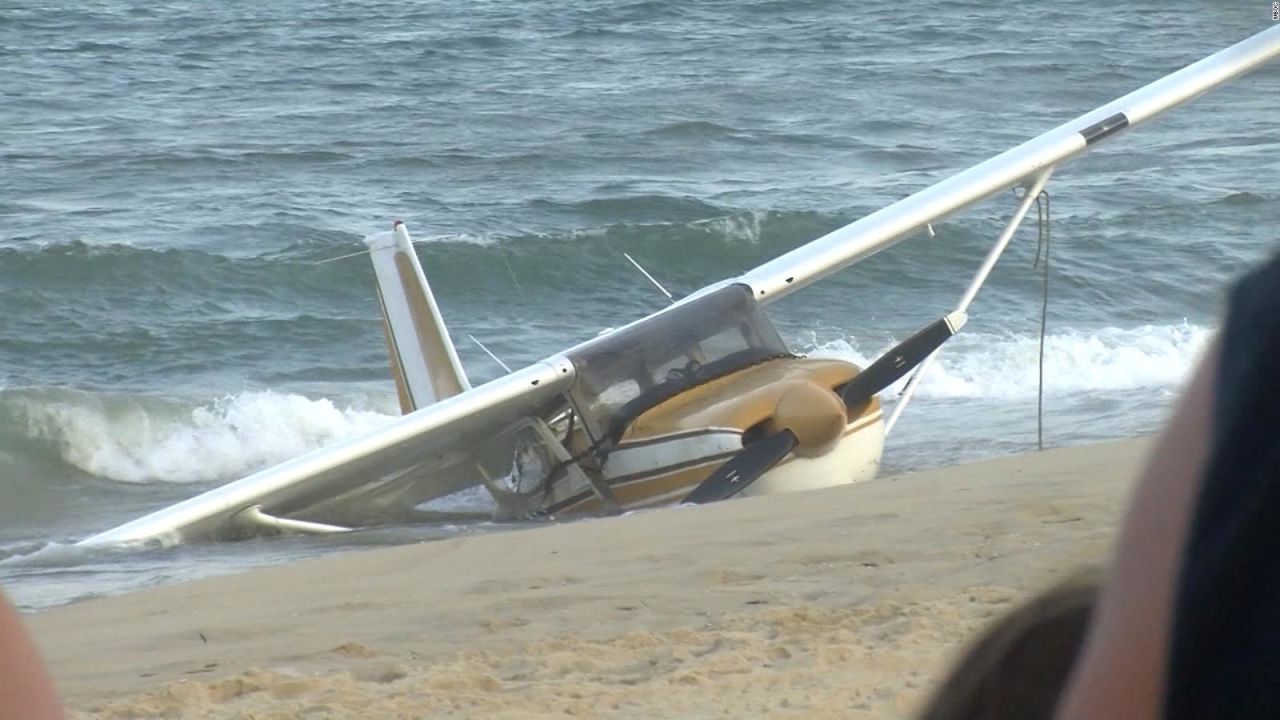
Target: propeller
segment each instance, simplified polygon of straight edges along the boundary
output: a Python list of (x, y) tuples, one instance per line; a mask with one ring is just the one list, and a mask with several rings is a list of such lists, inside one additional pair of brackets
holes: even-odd
[(827, 388), (808, 382), (793, 382), (780, 395), (775, 408), (764, 429), (771, 432), (748, 444), (717, 469), (688, 495), (683, 502), (698, 504), (726, 499), (740, 492), (758, 479), (794, 450), (815, 455), (825, 452), (839, 440), (847, 425), (847, 412), (840, 400)]
[(934, 352), (947, 340), (959, 331), (967, 321), (967, 314), (962, 311), (955, 311), (930, 324), (890, 350), (871, 364), (844, 387), (840, 397), (848, 408), (855, 408), (869, 401), (873, 396), (907, 374)]
[(682, 502), (688, 504), (702, 504), (726, 499), (743, 490), (785, 457), (799, 443), (796, 434), (784, 429), (749, 445), (732, 457), (693, 490)]
[(784, 392), (770, 422), (778, 430), (746, 446), (722, 465), (688, 495), (683, 502), (687, 504), (700, 504), (728, 499), (749, 486), (799, 446), (823, 452), (838, 440), (845, 428), (848, 409), (860, 407), (882, 390), (908, 373), (934, 352), (966, 323), (967, 315), (962, 311), (955, 311), (930, 324), (880, 357), (845, 386), (838, 401), (830, 391), (815, 385), (798, 385)]

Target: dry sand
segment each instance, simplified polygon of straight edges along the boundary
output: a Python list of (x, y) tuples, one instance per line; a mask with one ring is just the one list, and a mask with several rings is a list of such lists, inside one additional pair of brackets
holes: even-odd
[(29, 620), (75, 718), (359, 718), (724, 717), (891, 718), (908, 716), (968, 637), (1019, 598), (1082, 565), (1104, 561), (1117, 518), (1147, 444), (1133, 441), (1054, 450), (877, 480), (863, 485), (685, 508), (342, 555), (91, 601), (42, 612)]

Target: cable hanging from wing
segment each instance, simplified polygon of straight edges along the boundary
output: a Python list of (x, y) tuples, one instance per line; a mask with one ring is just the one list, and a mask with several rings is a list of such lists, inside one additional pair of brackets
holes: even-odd
[(1037, 444), (1039, 451), (1044, 449), (1043, 436), (1044, 363), (1050, 274), (1049, 256), (1051, 235), (1050, 198), (1048, 190), (1042, 190), (1036, 198), (1038, 221), (1038, 244), (1033, 269), (1038, 269), (1043, 255), (1042, 294), (1042, 302), (1039, 340), (1037, 416)]
[(523, 288), (516, 277), (505, 248), (505, 240), (499, 240), (497, 245), (499, 253), (518, 293), (522, 306), (525, 302), (525, 294)]

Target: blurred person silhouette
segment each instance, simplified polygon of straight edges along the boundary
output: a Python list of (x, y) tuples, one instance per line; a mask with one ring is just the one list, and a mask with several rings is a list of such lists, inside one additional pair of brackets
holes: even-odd
[(1237, 282), (1230, 294), (1222, 332), (1205, 357), (1170, 424), (1157, 443), (1132, 498), (1085, 645), (1056, 717), (1062, 720), (1165, 717), (1171, 720), (1280, 717), (1280, 575), (1273, 566), (1280, 553), (1280, 260), (1280, 255)]
[(1093, 569), (1078, 573), (1024, 602), (992, 623), (963, 653), (917, 716), (917, 720), (1047, 720), (1052, 717), (1055, 705), (1081, 644), (1098, 590), (1100, 571)]
[(49, 676), (34, 645), (25, 630), (19, 616), (0, 592), (0, 720), (63, 720), (64, 714)]
[(1176, 720), (1280, 717), (1280, 574), (1271, 566), (1280, 555), (1280, 259), (1280, 255), (1236, 283), (1230, 292), (1225, 322), (1199, 362), (1168, 423), (1154, 442), (1132, 492), (1107, 571), (1097, 586), (1077, 579), (1045, 592), (997, 621), (961, 658), (920, 715), (920, 720), (979, 720), (1055, 718), (1059, 720)]

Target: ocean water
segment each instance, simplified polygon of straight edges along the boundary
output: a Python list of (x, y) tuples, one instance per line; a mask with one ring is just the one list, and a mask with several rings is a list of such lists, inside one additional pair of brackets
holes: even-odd
[[(359, 239), (401, 217), (408, 223), (470, 375), (483, 382), (502, 371), (464, 336), (474, 334), (515, 367), (659, 308), (665, 302), (620, 256), (628, 251), (677, 294), (734, 275), (1268, 26), (1269, 3), (1183, 2), (1159, 9), (1140, 1), (995, 4), (972, 0), (907, 8), (898, 3), (819, 0), (506, 2), (139, 3), (96, 1), (0, 4), (0, 587), (28, 608), (357, 547), (497, 530), (479, 493), (449, 500), (472, 521), (374, 529), (339, 538), (287, 538), (142, 551), (73, 549), (76, 540), (259, 468), (389, 421), (395, 412), (371, 271)], [(1052, 182), (1051, 289), (1045, 362), (1045, 443), (1067, 445), (1153, 432), (1218, 319), (1226, 283), (1277, 247), (1280, 212), (1279, 65), (1209, 94), (1059, 170)], [(887, 473), (1034, 449), (1041, 292), (1034, 212), (886, 446)], [(866, 362), (954, 305), (1013, 206), (1003, 196), (768, 308), (794, 350)]]

